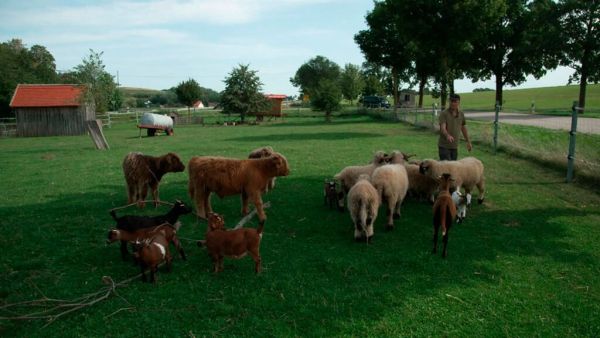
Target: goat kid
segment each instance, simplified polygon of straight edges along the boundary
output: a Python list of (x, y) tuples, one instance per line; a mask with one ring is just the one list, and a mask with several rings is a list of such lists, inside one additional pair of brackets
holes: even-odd
[[(110, 213), (113, 218), (117, 223), (116, 228), (120, 230), (133, 231), (140, 229), (156, 227), (166, 223), (173, 225), (177, 223), (179, 216), (186, 214), (191, 213), (192, 209), (187, 206), (180, 200), (176, 200), (174, 205), (165, 215), (151, 216), (146, 216), (128, 215), (117, 217), (116, 213), (113, 209)], [(121, 240), (121, 252), (123, 260), (127, 260), (129, 253), (127, 249), (127, 241)]]
[(328, 205), (330, 209), (336, 208), (340, 211), (344, 211), (344, 194), (341, 190), (338, 191), (336, 182), (333, 180), (325, 180), (324, 185), (324, 205)]
[(434, 255), (437, 251), (437, 246), (438, 232), (440, 227), (442, 228), (443, 244), (443, 250), (442, 257), (447, 257), (448, 232), (456, 216), (457, 212), (456, 207), (449, 192), (451, 184), (453, 184), (454, 180), (449, 173), (445, 173), (438, 178), (440, 182), (439, 190), (440, 191), (433, 206), (433, 225), (434, 229), (433, 242), (433, 248), (432, 252)]
[(140, 229), (135, 231), (131, 231), (116, 229), (109, 230), (107, 242), (109, 244), (118, 241), (128, 242), (132, 244), (138, 243), (152, 238), (161, 231), (164, 235), (168, 243), (173, 243), (183, 260), (186, 260), (186, 255), (176, 234), (177, 231), (182, 224), (178, 222), (174, 225), (166, 223), (157, 227)]
[(205, 241), (198, 241), (198, 246), (205, 246), (213, 262), (214, 274), (223, 271), (223, 261), (224, 257), (241, 258), (249, 253), (255, 262), (255, 272), (260, 274), (261, 270), (260, 244), (264, 225), (260, 223), (257, 229), (251, 228), (241, 228), (233, 230), (226, 230), (224, 226), (224, 219), (218, 214), (209, 211), (208, 216), (208, 226)]
[(167, 271), (170, 272), (172, 268), (172, 257), (169, 250), (168, 241), (164, 234), (164, 231), (159, 231), (155, 236), (150, 239), (145, 240), (141, 242), (137, 242), (138, 249), (134, 254), (134, 256), (140, 265), (142, 277), (142, 281), (146, 282), (147, 281), (145, 273), (146, 269), (150, 269), (150, 282), (155, 283), (155, 274), (158, 270), (158, 266), (163, 262), (166, 262)]

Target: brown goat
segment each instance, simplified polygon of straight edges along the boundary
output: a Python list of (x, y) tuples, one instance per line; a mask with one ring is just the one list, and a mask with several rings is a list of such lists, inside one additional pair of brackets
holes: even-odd
[(161, 230), (150, 239), (147, 239), (139, 243), (139, 249), (134, 254), (135, 258), (140, 264), (142, 277), (142, 281), (146, 281), (145, 269), (150, 269), (150, 282), (155, 283), (155, 274), (158, 270), (158, 266), (163, 262), (166, 262), (167, 271), (171, 272), (172, 261), (172, 257), (169, 250), (169, 242), (166, 238), (164, 230)]
[(113, 229), (109, 231), (108, 236), (107, 243), (112, 243), (116, 241), (126, 241), (133, 244), (134, 243), (150, 239), (160, 232), (164, 233), (164, 235), (168, 243), (173, 243), (183, 260), (186, 260), (186, 255), (176, 234), (177, 230), (181, 223), (177, 222), (174, 226), (167, 223), (151, 228), (143, 228), (133, 231), (129, 231), (121, 229)]
[(208, 226), (205, 241), (199, 241), (197, 246), (206, 246), (209, 255), (212, 259), (215, 273), (223, 271), (223, 257), (242, 258), (249, 252), (255, 262), (255, 273), (261, 272), (261, 258), (259, 252), (263, 229), (263, 225), (261, 223), (257, 229), (251, 228), (241, 228), (233, 230), (226, 230), (224, 226), (224, 220), (220, 215), (210, 212), (208, 215)]
[(266, 218), (263, 208), (262, 193), (271, 178), (278, 176), (287, 176), (289, 172), (288, 162), (284, 156), (276, 152), (272, 156), (259, 159), (238, 159), (219, 157), (193, 157), (188, 163), (189, 181), (189, 193), (196, 206), (198, 217), (207, 218), (212, 209), (210, 202), (210, 196), (213, 191), (221, 198), (232, 195), (241, 194), (242, 204), (241, 214), (246, 215), (248, 211), (248, 200), (252, 201), (256, 208), (260, 224), (263, 225)]
[(433, 225), (434, 229), (433, 242), (433, 253), (437, 253), (437, 245), (438, 233), (440, 226), (442, 227), (443, 245), (444, 243), (442, 257), (447, 257), (448, 232), (456, 217), (457, 211), (449, 191), (451, 185), (454, 181), (450, 174), (444, 173), (439, 178), (439, 193), (433, 207)]
[[(255, 149), (249, 154), (248, 158), (250, 159), (255, 158), (253, 159), (265, 158), (273, 155), (274, 153), (273, 149), (269, 146), (259, 148)], [(264, 190), (266, 192), (267, 192), (273, 189), (275, 185), (275, 181), (276, 179), (274, 176), (268, 183)]]
[(137, 202), (139, 207), (144, 207), (149, 186), (155, 201), (155, 206), (158, 206), (159, 197), (158, 194), (158, 187), (162, 176), (169, 172), (181, 172), (186, 168), (176, 153), (170, 153), (157, 157), (147, 155), (137, 152), (130, 152), (124, 159), (122, 165), (127, 185), (128, 199), (129, 204)]

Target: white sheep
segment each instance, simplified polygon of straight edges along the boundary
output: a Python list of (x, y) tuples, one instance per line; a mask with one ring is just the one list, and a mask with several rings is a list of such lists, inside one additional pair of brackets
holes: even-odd
[(372, 162), (370, 164), (361, 166), (350, 166), (346, 167), (334, 176), (334, 179), (340, 182), (341, 192), (339, 195), (339, 200), (338, 202), (340, 206), (344, 206), (344, 198), (348, 193), (350, 189), (357, 181), (360, 175), (365, 174), (370, 177), (375, 169), (376, 168), (387, 163), (389, 159), (388, 155), (382, 151), (377, 151), (374, 155)]
[(380, 204), (380, 198), (378, 193), (369, 180), (369, 176), (365, 174), (362, 174), (356, 184), (352, 187), (348, 193), (348, 208), (355, 227), (354, 234), (355, 240), (359, 241), (363, 238), (366, 238), (367, 244), (374, 234), (373, 225), (377, 217), (378, 211)]
[(377, 151), (374, 155), (372, 162), (370, 164), (361, 166), (348, 166), (343, 169), (333, 177), (340, 182), (343, 191), (347, 193), (353, 185), (357, 182), (360, 175), (365, 174), (370, 176), (376, 168), (387, 163), (388, 159), (388, 155), (381, 151)]
[(451, 175), (454, 180), (451, 191), (460, 190), (461, 187), (465, 189), (465, 194), (470, 194), (476, 185), (479, 191), (478, 202), (480, 205), (485, 197), (485, 188), (484, 167), (481, 161), (474, 157), (468, 157), (457, 161), (438, 161), (429, 159), (421, 162), (420, 167), (420, 172), (434, 178), (442, 176), (442, 174), (447, 173)]
[(372, 175), (371, 181), (381, 197), (382, 202), (386, 202), (388, 208), (386, 229), (390, 230), (394, 228), (393, 219), (395, 218), (399, 218), (401, 213), (400, 210), (401, 205), (408, 191), (409, 183), (406, 169), (403, 164), (389, 164), (376, 168)]
[(461, 223), (466, 217), (466, 211), (467, 207), (471, 202), (471, 194), (468, 194), (464, 195), (457, 190), (452, 193), (451, 197), (453, 201), (456, 206), (457, 212), (457, 223)]

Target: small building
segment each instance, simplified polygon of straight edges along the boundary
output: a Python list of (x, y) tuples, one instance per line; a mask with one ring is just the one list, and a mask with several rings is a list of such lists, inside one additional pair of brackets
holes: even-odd
[(399, 94), (399, 101), (398, 105), (399, 107), (403, 107), (410, 108), (415, 107), (416, 103), (416, 93), (413, 91), (401, 91)]
[(197, 109), (203, 108), (205, 107), (202, 101), (198, 100), (193, 103), (192, 108)]
[(265, 116), (270, 116), (281, 117), (282, 115), (283, 99), (284, 101), (287, 97), (288, 96), (281, 94), (268, 94), (264, 96), (271, 102), (271, 107), (270, 111), (268, 111), (261, 114)]
[(85, 103), (83, 98), (84, 86), (71, 84), (18, 84), (9, 105), (15, 113), (17, 128), (16, 136), (55, 136), (82, 135), (87, 134), (86, 121), (95, 119), (95, 108), (93, 104)]

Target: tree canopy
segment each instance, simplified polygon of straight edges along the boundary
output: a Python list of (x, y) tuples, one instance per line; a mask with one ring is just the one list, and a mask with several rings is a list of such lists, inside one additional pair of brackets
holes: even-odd
[(0, 116), (8, 116), (10, 111), (9, 104), (17, 84), (21, 83), (38, 84), (43, 84), (56, 83), (58, 80), (54, 56), (43, 46), (37, 45), (27, 48), (20, 39), (13, 39), (6, 42), (0, 43)]
[(341, 76), (341, 90), (344, 97), (352, 102), (355, 99), (360, 95), (365, 86), (365, 81), (361, 73), (360, 67), (349, 63), (345, 65), (344, 69)]
[(600, 82), (600, 0), (560, 0), (559, 5), (561, 39), (564, 43), (564, 53), (561, 59), (561, 64), (574, 68), (575, 71), (569, 79), (569, 83), (578, 80), (580, 85), (579, 102), (580, 107), (585, 107), (586, 88), (588, 82), (592, 82), (596, 83)]
[(97, 113), (107, 112), (111, 108), (117, 109), (121, 106), (115, 106), (122, 101), (118, 99), (120, 94), (114, 94), (118, 89), (113, 76), (105, 70), (105, 66), (102, 60), (103, 52), (97, 52), (90, 48), (90, 53), (87, 57), (83, 59), (81, 64), (77, 65), (72, 71), (61, 75), (62, 83), (77, 83), (86, 85), (86, 95), (88, 99), (93, 99)]
[(301, 94), (312, 96), (314, 93), (315, 89), (319, 87), (319, 83), (323, 80), (327, 80), (333, 82), (338, 82), (341, 74), (341, 69), (336, 63), (323, 56), (316, 56), (315, 58), (311, 59), (299, 67), (294, 76), (290, 80), (293, 85), (300, 88)]
[(261, 92), (262, 88), (262, 83), (255, 70), (250, 70), (248, 65), (240, 65), (234, 69), (224, 81), (226, 86), (221, 96), (221, 102), (224, 112), (230, 114), (240, 114), (241, 123), (245, 123), (245, 116), (251, 113), (261, 112), (268, 108), (268, 101)]

